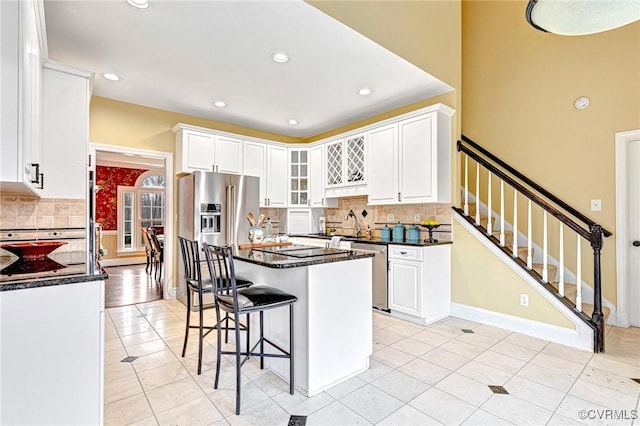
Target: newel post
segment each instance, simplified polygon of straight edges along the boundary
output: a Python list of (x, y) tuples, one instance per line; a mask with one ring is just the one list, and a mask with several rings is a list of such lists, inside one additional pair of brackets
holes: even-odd
[(601, 225), (595, 224), (590, 226), (590, 230), (591, 236), (590, 241), (594, 254), (594, 309), (592, 315), (592, 320), (595, 324), (597, 329), (594, 345), (594, 352), (605, 352), (604, 335), (604, 317), (602, 311), (601, 267), (601, 251), (603, 244), (603, 231)]

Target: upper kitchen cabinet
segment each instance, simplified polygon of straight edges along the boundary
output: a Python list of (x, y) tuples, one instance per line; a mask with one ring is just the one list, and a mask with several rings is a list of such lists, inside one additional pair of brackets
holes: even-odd
[(333, 197), (355, 195), (361, 195), (366, 193), (366, 133), (361, 133), (325, 143), (326, 156), (326, 196)]
[(385, 126), (369, 130), (370, 141), (368, 155), (369, 167), (377, 173), (370, 174), (368, 182), (369, 204), (408, 204), (451, 201), (451, 117), (455, 111), (441, 104), (422, 109), (419, 114), (411, 116)]
[(244, 141), (244, 175), (256, 176), (260, 178), (260, 207), (285, 207), (287, 202), (286, 198), (287, 190), (287, 148), (283, 147), (255, 141)]
[(309, 198), (311, 207), (337, 207), (337, 198), (326, 198), (325, 189), (326, 176), (324, 154), (325, 146), (321, 144), (322, 145), (317, 145), (309, 149)]
[(215, 133), (207, 129), (182, 124), (178, 124), (172, 129), (176, 134), (176, 163), (177, 173), (190, 173), (197, 170), (211, 171), (221, 173), (242, 174), (243, 156), (243, 139)]
[(0, 2), (0, 40), (2, 53), (0, 87), (0, 131), (2, 155), (0, 159), (0, 188), (4, 191), (40, 193), (43, 170), (41, 166), (42, 148), (41, 118), (42, 110), (42, 65), (46, 56), (44, 22), (44, 13), (41, 2), (8, 0)]
[(289, 206), (310, 206), (309, 189), (309, 151), (305, 148), (289, 148)]
[(48, 198), (86, 199), (87, 193), (88, 148), (89, 128), (89, 108), (93, 73), (53, 62), (44, 64), (43, 80), (43, 168), (46, 172), (42, 184), (42, 196)]

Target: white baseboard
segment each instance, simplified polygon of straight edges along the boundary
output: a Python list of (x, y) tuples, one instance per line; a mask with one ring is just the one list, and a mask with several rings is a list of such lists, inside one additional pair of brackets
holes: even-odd
[(146, 264), (146, 257), (130, 257), (128, 258), (123, 258), (103, 259), (99, 261), (100, 265), (104, 267), (107, 266), (124, 266), (129, 265)]
[(594, 336), (592, 329), (585, 324), (576, 324), (576, 329), (566, 328), (500, 313), (466, 305), (451, 303), (451, 316), (492, 326), (565, 345), (588, 351), (593, 351), (594, 344), (593, 340)]

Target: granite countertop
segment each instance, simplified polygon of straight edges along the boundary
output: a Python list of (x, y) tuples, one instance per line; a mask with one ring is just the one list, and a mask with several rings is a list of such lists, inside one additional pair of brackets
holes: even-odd
[(373, 253), (363, 253), (350, 250), (330, 249), (315, 247), (308, 247), (318, 253), (322, 253), (318, 250), (323, 250), (324, 255), (309, 257), (292, 257), (281, 254), (274, 253), (254, 249), (246, 250), (238, 250), (234, 255), (235, 260), (247, 262), (271, 268), (277, 268), (281, 269), (302, 267), (323, 264), (361, 259), (375, 256)]
[[(343, 241), (371, 244), (392, 245), (421, 246), (426, 247), (440, 245), (452, 244), (452, 241), (439, 241), (431, 243), (422, 241), (415, 243), (406, 241), (402, 242), (383, 240), (377, 236), (370, 239), (366, 238), (357, 238), (349, 236), (337, 236)], [(333, 237), (326, 234), (294, 234), (289, 236), (293, 238), (298, 237), (305, 237), (323, 239), (329, 240)]]
[(108, 278), (107, 274), (98, 263), (88, 264), (87, 259), (88, 255), (86, 251), (52, 253), (45, 259), (37, 260), (29, 262), (21, 261), (15, 256), (0, 256), (0, 268), (3, 272), (0, 276), (0, 291), (7, 291), (77, 283), (103, 280)]

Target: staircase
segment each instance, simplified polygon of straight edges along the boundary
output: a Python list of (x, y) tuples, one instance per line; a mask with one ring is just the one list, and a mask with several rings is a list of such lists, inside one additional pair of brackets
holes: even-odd
[[(517, 266), (523, 269), (547, 291), (552, 294), (575, 315), (594, 330), (594, 352), (604, 352), (604, 327), (611, 309), (602, 306), (600, 260), (603, 239), (612, 234), (468, 138), (463, 135), (456, 147), (461, 154), (462, 168), (464, 175), (462, 206), (453, 208), (455, 212), (481, 232), (483, 236), (506, 253)], [(590, 284), (583, 279), (583, 270), (588, 268), (584, 263), (583, 252), (588, 252), (589, 248), (593, 251), (593, 280)], [(582, 286), (593, 287), (593, 304), (583, 301)]]

